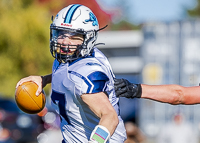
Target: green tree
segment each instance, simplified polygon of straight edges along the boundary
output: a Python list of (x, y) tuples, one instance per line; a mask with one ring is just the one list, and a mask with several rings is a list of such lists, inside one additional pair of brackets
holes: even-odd
[[(49, 51), (49, 28), (51, 21), (51, 14), (49, 10), (52, 6), (40, 4), (36, 1), (32, 0), (0, 0), (0, 34), (1, 32), (0, 41), (0, 79), (1, 83), (0, 90), (0, 95), (14, 97), (16, 83), (23, 77), (31, 75), (42, 75), (50, 73), (53, 60)], [(46, 87), (46, 93), (48, 94), (49, 87)]]
[(189, 16), (194, 17), (200, 17), (200, 0), (197, 0), (197, 4), (195, 8), (191, 10), (189, 10), (187, 11), (189, 15)]

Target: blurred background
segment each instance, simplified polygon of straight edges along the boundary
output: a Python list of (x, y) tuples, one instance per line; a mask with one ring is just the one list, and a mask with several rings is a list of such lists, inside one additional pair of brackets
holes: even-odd
[[(51, 68), (53, 59), (50, 53), (49, 44), (49, 38), (50, 32), (49, 27), (51, 23), (51, 15), (55, 16), (59, 10), (68, 5), (78, 3), (88, 6), (96, 15), (101, 27), (108, 26), (105, 30), (100, 31), (97, 43), (105, 43), (105, 46), (97, 46), (108, 58), (115, 74), (117, 78), (125, 78), (134, 83), (155, 84), (179, 84), (185, 86), (192, 86), (199, 85), (200, 79), (200, 0), (108, 0), (14, 0), (0, 0), (0, 68), (0, 143), (51, 143), (60, 142), (62, 139), (59, 128), (59, 117), (49, 105), (50, 85), (46, 86), (44, 90), (47, 96), (47, 105), (43, 112), (35, 115), (31, 115), (24, 113), (18, 109), (14, 100), (15, 88), (16, 84), (21, 78), (31, 75), (45, 75), (51, 73)], [(200, 143), (200, 115), (198, 110), (200, 105), (192, 105), (188, 106), (182, 105), (175, 106), (143, 99), (129, 99), (121, 98), (120, 103), (121, 115), (127, 125), (127, 132), (129, 136), (127, 143), (190, 143)]]

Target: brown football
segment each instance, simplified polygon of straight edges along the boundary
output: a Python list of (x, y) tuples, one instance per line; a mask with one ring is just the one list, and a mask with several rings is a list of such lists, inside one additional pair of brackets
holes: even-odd
[(25, 82), (18, 86), (18, 87), (15, 92), (15, 100), (19, 108), (24, 112), (30, 114), (34, 114), (38, 113), (44, 109), (46, 102), (46, 98), (44, 92), (43, 92), (38, 96), (36, 96), (36, 92), (38, 88), (38, 85), (36, 83), (32, 82)]

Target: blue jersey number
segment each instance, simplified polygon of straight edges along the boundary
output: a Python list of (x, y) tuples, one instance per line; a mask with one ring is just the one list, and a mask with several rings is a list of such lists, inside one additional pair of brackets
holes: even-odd
[(66, 113), (65, 107), (66, 105), (65, 94), (56, 92), (57, 91), (52, 91), (52, 93), (51, 98), (54, 104), (56, 104), (56, 100), (58, 102), (59, 112), (62, 117), (68, 122), (69, 125), (70, 123), (69, 119)]

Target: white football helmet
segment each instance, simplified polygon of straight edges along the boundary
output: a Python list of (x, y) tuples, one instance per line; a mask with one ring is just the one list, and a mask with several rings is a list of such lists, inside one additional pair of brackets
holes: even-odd
[[(60, 11), (58, 13), (50, 26), (50, 50), (52, 54), (52, 56), (58, 60), (60, 62), (64, 62), (71, 61), (80, 57), (83, 57), (89, 55), (95, 44), (95, 42), (97, 38), (97, 34), (99, 30), (99, 25), (96, 17), (93, 13), (88, 7), (78, 4), (73, 4), (64, 8)], [(63, 30), (66, 32), (77, 34), (82, 34), (84, 39), (82, 45), (75, 45), (78, 47), (73, 55), (67, 54), (62, 54), (58, 52), (58, 48), (61, 48), (61, 44), (57, 44), (58, 37), (58, 33)], [(68, 44), (68, 48), (62, 49), (63, 51), (67, 51), (70, 46)]]

